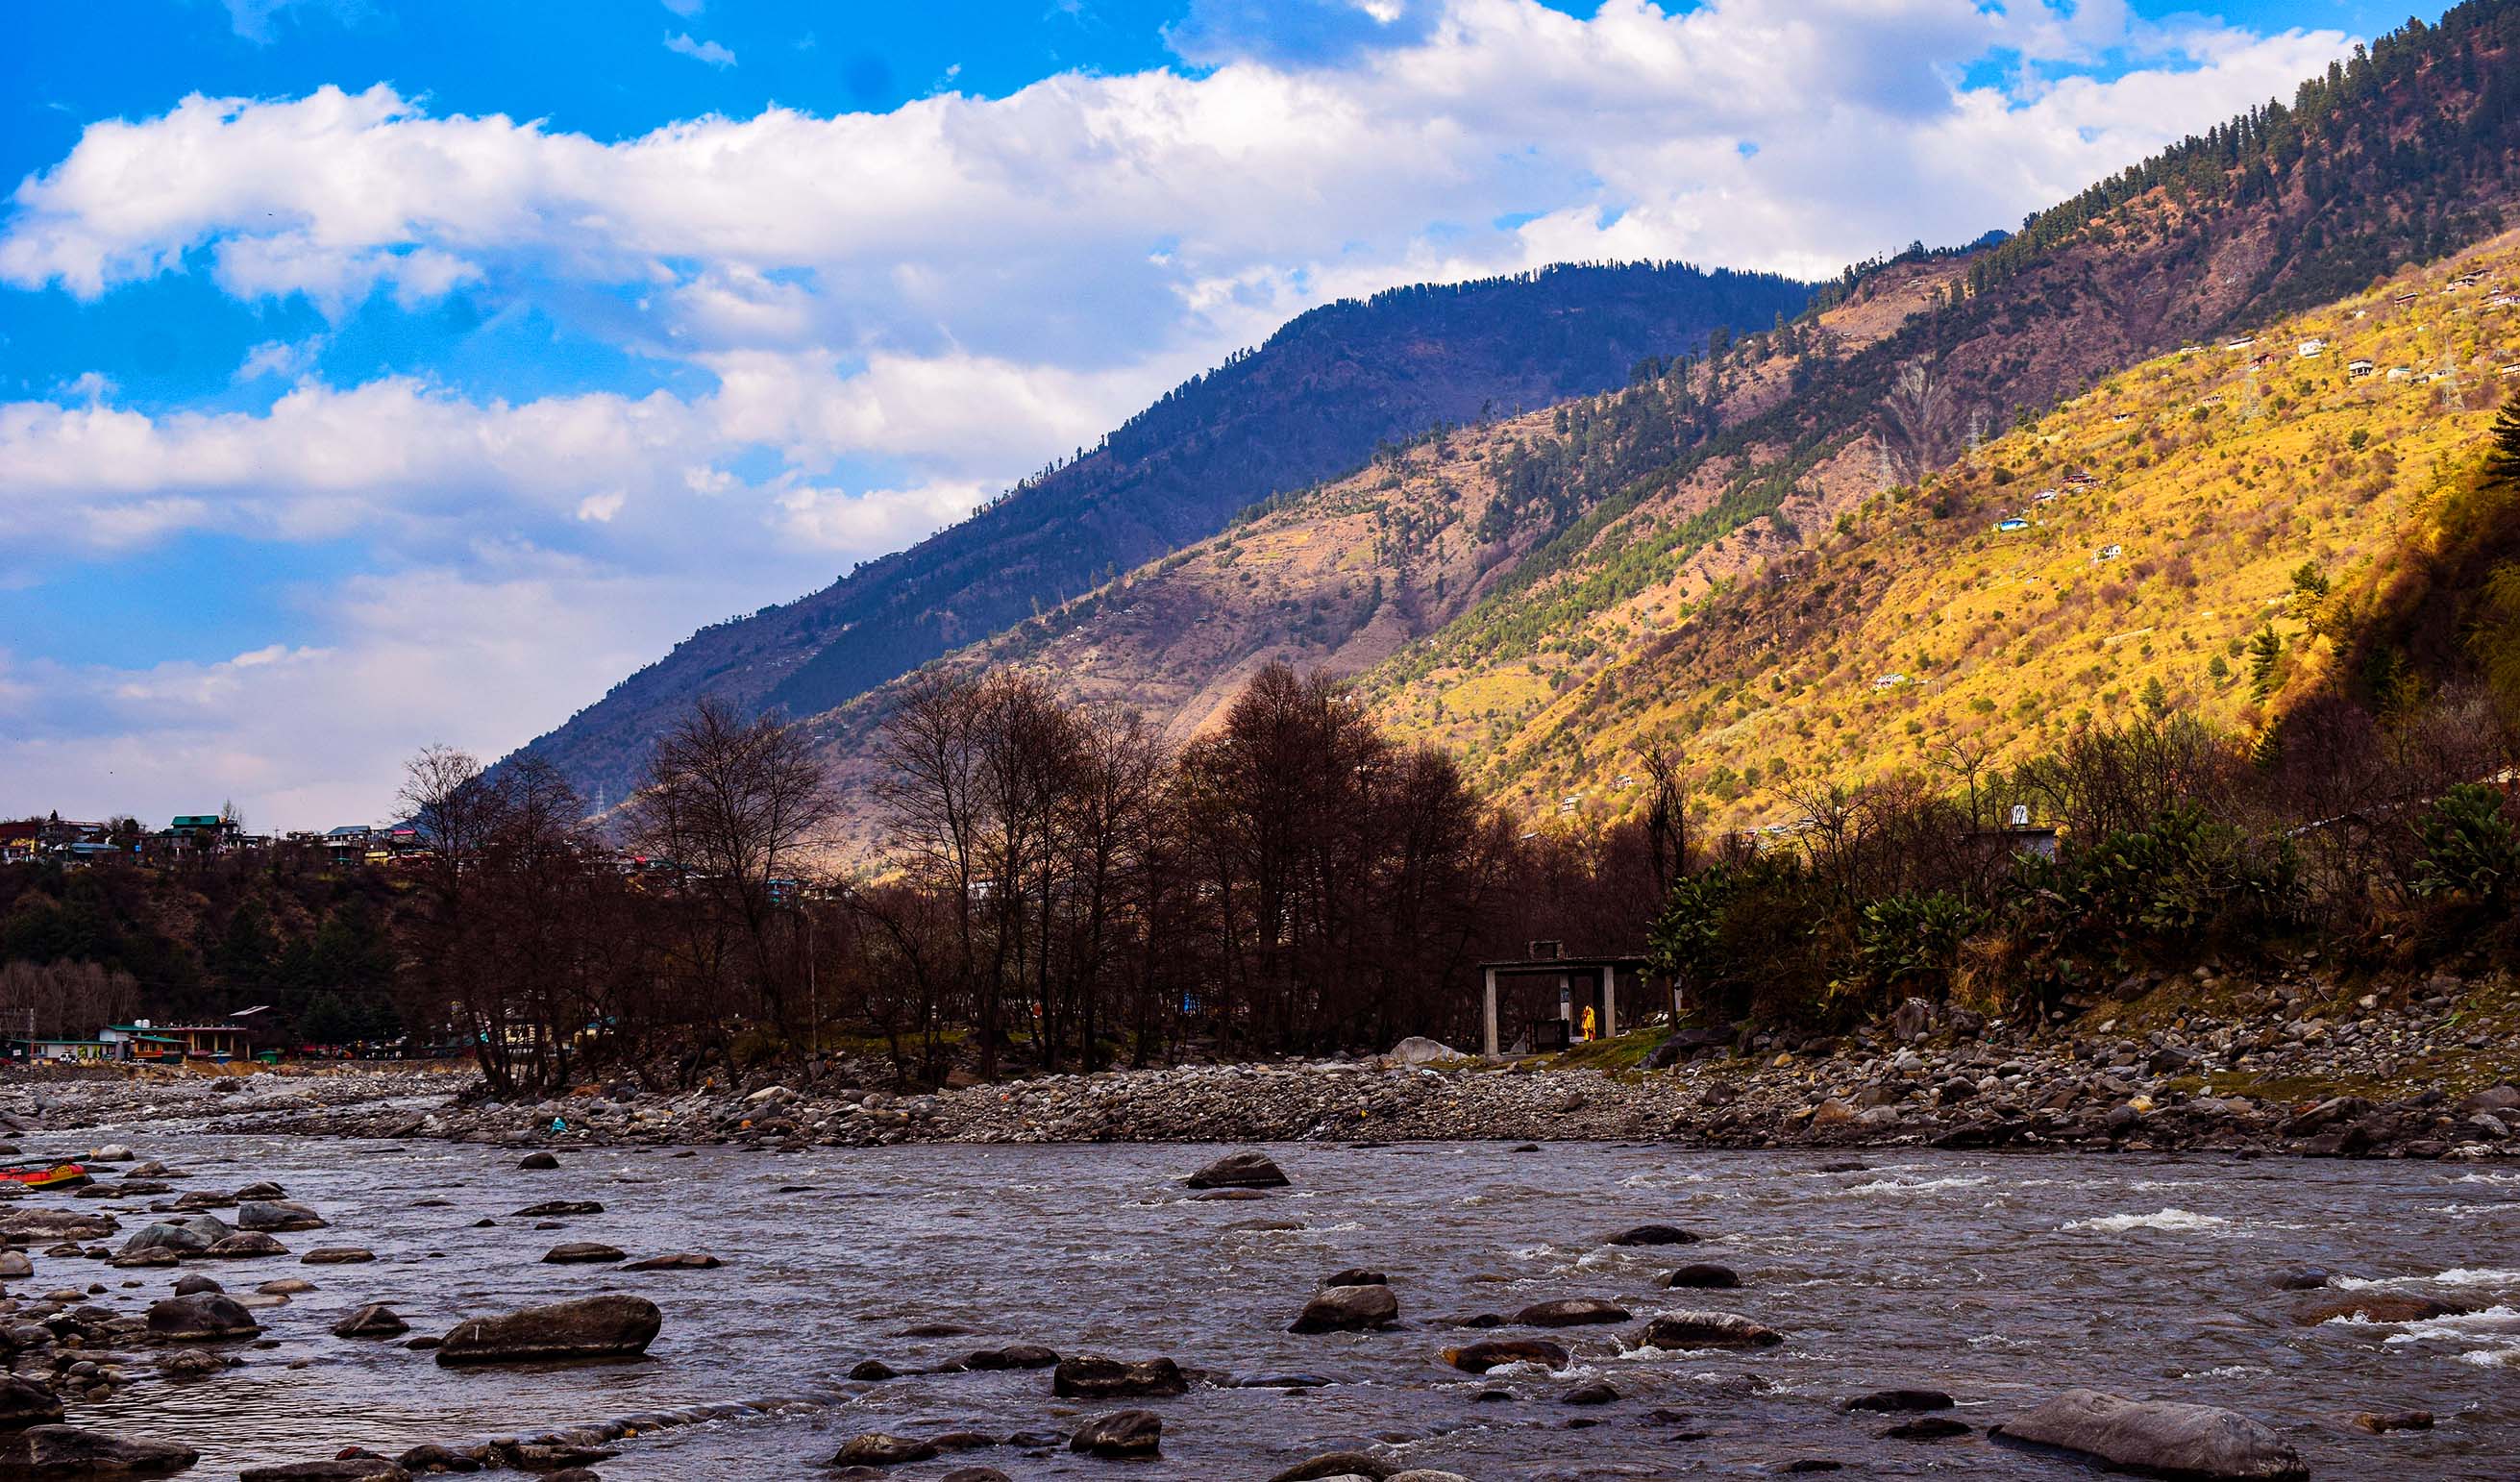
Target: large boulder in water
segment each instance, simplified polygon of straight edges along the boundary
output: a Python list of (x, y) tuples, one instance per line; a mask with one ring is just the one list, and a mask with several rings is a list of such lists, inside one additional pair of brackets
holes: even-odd
[(306, 1205), (286, 1199), (248, 1200), (239, 1206), (237, 1225), (243, 1231), (273, 1233), (296, 1232), (325, 1228), (330, 1223)]
[(1162, 1425), (1159, 1417), (1151, 1412), (1131, 1409), (1101, 1417), (1077, 1429), (1070, 1442), (1071, 1452), (1106, 1459), (1148, 1458), (1158, 1455)]
[(74, 1426), (47, 1424), (0, 1437), (0, 1479), (113, 1479), (168, 1476), (194, 1465), (200, 1454), (192, 1448), (166, 1443), (127, 1439)]
[(1470, 1373), (1483, 1373), (1508, 1364), (1534, 1363), (1553, 1370), (1565, 1369), (1570, 1361), (1567, 1351), (1558, 1344), (1537, 1339), (1504, 1339), (1483, 1341), (1443, 1351), (1443, 1358), (1448, 1365)]
[(1512, 1320), (1516, 1325), (1560, 1327), (1629, 1321), (1632, 1315), (1629, 1310), (1611, 1301), (1596, 1298), (1564, 1298), (1533, 1304), (1518, 1311)]
[(1266, 1155), (1254, 1149), (1230, 1154), (1193, 1173), (1186, 1181), (1188, 1187), (1194, 1190), (1223, 1189), (1262, 1189), (1286, 1187), (1289, 1181), (1280, 1168)]
[(654, 1303), (635, 1295), (606, 1294), (531, 1308), (504, 1316), (464, 1320), (450, 1331), (435, 1353), (440, 1366), (536, 1362), (552, 1360), (633, 1357), (644, 1353), (661, 1327), (661, 1312)]
[(38, 1207), (0, 1208), (0, 1237), (21, 1244), (98, 1239), (113, 1233), (120, 1227), (113, 1216)]
[(1388, 1325), (1397, 1321), (1399, 1309), (1396, 1296), (1387, 1284), (1366, 1283), (1328, 1286), (1311, 1298), (1288, 1330), (1297, 1333), (1362, 1330)]
[(834, 1466), (887, 1466), (913, 1463), (931, 1460), (939, 1454), (937, 1446), (930, 1441), (881, 1432), (869, 1432), (853, 1437), (843, 1445), (828, 1463)]
[(1690, 1311), (1660, 1315), (1650, 1320), (1637, 1336), (1639, 1344), (1666, 1350), (1765, 1347), (1782, 1343), (1783, 1334), (1740, 1315), (1714, 1311)]
[(2100, 1460), (2113, 1467), (2166, 1476), (2205, 1479), (2269, 1479), (2272, 1482), (2308, 1478), (2308, 1469), (2294, 1449), (2270, 1427), (2224, 1408), (2182, 1403), (2131, 1400), (2086, 1388), (2070, 1389), (1989, 1432), (2010, 1442), (2066, 1451)]
[(202, 1292), (159, 1299), (152, 1304), (146, 1316), (147, 1332), (154, 1339), (164, 1342), (199, 1342), (254, 1336), (261, 1329), (246, 1307), (221, 1292)]
[(1131, 1363), (1097, 1355), (1078, 1355), (1061, 1360), (1055, 1366), (1053, 1387), (1056, 1397), (1093, 1400), (1126, 1397), (1155, 1397), (1178, 1396), (1187, 1392), (1187, 1380), (1173, 1359), (1160, 1358)]
[(45, 1385), (16, 1374), (0, 1376), (0, 1429), (22, 1429), (31, 1425), (58, 1422), (63, 1418), (65, 1411), (61, 1400)]

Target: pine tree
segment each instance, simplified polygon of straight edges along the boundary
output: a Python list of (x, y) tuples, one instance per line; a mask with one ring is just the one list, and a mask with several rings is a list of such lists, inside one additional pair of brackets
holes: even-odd
[(2490, 476), (2502, 481), (2520, 481), (2520, 392), (2515, 392), (2504, 404), (2493, 428), (2487, 466)]

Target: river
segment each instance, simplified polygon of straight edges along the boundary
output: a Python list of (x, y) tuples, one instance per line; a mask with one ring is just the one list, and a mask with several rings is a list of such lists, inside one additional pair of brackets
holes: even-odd
[[(2083, 1476), (2083, 1468), (1966, 1437), (1930, 1444), (1875, 1439), (1894, 1417), (1840, 1413), (1841, 1397), (1896, 1385), (1948, 1389), (1976, 1430), (2068, 1384), (2228, 1406), (2276, 1426), (2322, 1476), (2511, 1477), (2520, 1435), (2520, 1174), (2509, 1165), (2066, 1155), (1874, 1154), (1861, 1172), (1819, 1172), (1823, 1155), (1681, 1152), (1653, 1146), (1453, 1145), (1275, 1147), (1294, 1186), (1258, 1201), (1190, 1202), (1177, 1181), (1219, 1149), (1174, 1145), (898, 1147), (775, 1155), (729, 1148), (575, 1150), (558, 1172), (519, 1172), (513, 1150), (218, 1136), (130, 1128), (123, 1138), (209, 1189), (272, 1179), (335, 1223), (287, 1242), (370, 1246), (375, 1265), (301, 1268), (292, 1258), (199, 1263), (239, 1294), (273, 1277), (306, 1277), (320, 1289), (256, 1313), (275, 1346), (243, 1349), (247, 1366), (199, 1382), (141, 1380), (107, 1402), (71, 1405), (71, 1421), (196, 1445), (206, 1477), (253, 1463), (523, 1433), (696, 1402), (819, 1392), (836, 1400), (816, 1410), (728, 1419), (623, 1441), (606, 1479), (806, 1477), (858, 1431), (1044, 1433), (1104, 1409), (1053, 1401), (1047, 1372), (962, 1373), (849, 1384), (846, 1370), (870, 1356), (906, 1370), (1006, 1343), (1175, 1360), (1222, 1375), (1314, 1374), (1331, 1382), (1301, 1391), (1206, 1385), (1148, 1405), (1164, 1417), (1162, 1460), (1127, 1465), (1001, 1446), (898, 1470), (913, 1479), (983, 1462), (1016, 1476), (1262, 1478), (1321, 1450), (1379, 1444), (1396, 1461), (1498, 1479), (1756, 1475), (1810, 1458), (1868, 1475)], [(534, 1370), (450, 1370), (393, 1343), (334, 1338), (331, 1325), (356, 1304), (382, 1299), (427, 1334), (471, 1316), (596, 1290), (636, 1290), (663, 1307), (664, 1330), (644, 1362)], [(1745, 1354), (1623, 1352), (1634, 1324), (1549, 1333), (1577, 1351), (1573, 1371), (1469, 1377), (1439, 1362), (1459, 1334), (1441, 1321), (1563, 1296), (1615, 1297), (1638, 1315), (1689, 1306), (1735, 1310), (1787, 1333), (1783, 1346)], [(2310, 1294), (2273, 1290), (2276, 1274), (2301, 1266), (2476, 1307), (2475, 1315), (2402, 1325), (2290, 1321)], [(1405, 1325), (1372, 1333), (1294, 1336), (1284, 1328), (1324, 1275), (1358, 1264), (1388, 1274)], [(160, 1295), (178, 1274), (41, 1256), (23, 1292), (99, 1280), (116, 1307)], [(643, 1273), (539, 1262), (562, 1238), (718, 1256), (723, 1269)], [(1653, 1279), (1689, 1260), (1734, 1267), (1739, 1291), (1667, 1292)], [(2372, 1437), (2349, 1426), (2356, 1411), (2432, 1410), (2436, 1429)], [(1602, 1235), (1653, 1221), (1703, 1235), (1687, 1247), (1608, 1247)], [(559, 1198), (600, 1200), (605, 1211), (542, 1230), (511, 1211)], [(1578, 1411), (1557, 1397), (1598, 1377), (1623, 1398)], [(937, 1324), (968, 1335), (904, 1337)], [(141, 1200), (112, 1204), (131, 1229)]]

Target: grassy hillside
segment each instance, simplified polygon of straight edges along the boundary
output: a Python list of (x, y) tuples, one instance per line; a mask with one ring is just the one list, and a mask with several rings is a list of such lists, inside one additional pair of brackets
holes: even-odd
[[(1805, 547), (1742, 538), (1729, 570), (1687, 567), (1647, 578), (1520, 658), (1471, 660), (1440, 639), (1377, 676), (1381, 709), (1406, 732), (1443, 741), (1470, 757), (1473, 776), (1540, 816), (1625, 814), (1642, 796), (1619, 783), (1647, 740), (1677, 740), (1718, 820), (1746, 826), (1784, 817), (1795, 778), (1859, 779), (1947, 762), (1954, 746), (2002, 762), (2028, 754), (2081, 722), (2174, 706), (2248, 729), (2304, 659), (2332, 650), (2329, 591), (2369, 586), (2430, 505), (2461, 479), (2503, 389), (2520, 385), (2520, 309), (2493, 302), (2520, 288), (2520, 237), (2506, 236), (2442, 263), (2396, 273), (2364, 293), (2242, 336), (2145, 361), (1924, 479), (1852, 501)], [(1628, 549), (1650, 549), (1667, 516), (1647, 513)]]

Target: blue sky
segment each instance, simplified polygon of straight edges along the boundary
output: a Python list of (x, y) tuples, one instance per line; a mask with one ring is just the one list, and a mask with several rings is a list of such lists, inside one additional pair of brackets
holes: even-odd
[(1660, 8), (1635, 0), (1086, 0), (856, 6), (751, 0), (93, 0), (18, 8), (0, 78), (0, 810), (193, 812), (234, 797), (259, 825), (313, 828), (382, 813), (401, 755), (434, 740), (495, 755), (552, 726), (696, 626), (796, 595), (915, 539), (1309, 305), (1401, 282), (1482, 275), (1571, 257), (1670, 257), (1815, 274), (1911, 240), (1964, 241), (2290, 84), (2405, 11), (2349, 0), (2186, 5), (1892, 0), (1747, 0)]

